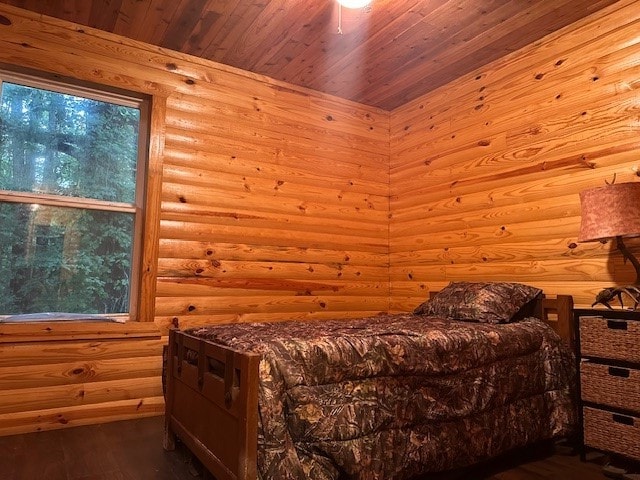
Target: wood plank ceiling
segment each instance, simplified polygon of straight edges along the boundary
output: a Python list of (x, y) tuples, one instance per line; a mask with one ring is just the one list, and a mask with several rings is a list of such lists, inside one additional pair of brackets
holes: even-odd
[(342, 7), (342, 35), (338, 31), (340, 9), (334, 0), (0, 0), (5, 3), (240, 68), (365, 104), (391, 110), (483, 65), (611, 4), (617, 0), (373, 0), (369, 7), (353, 10)]

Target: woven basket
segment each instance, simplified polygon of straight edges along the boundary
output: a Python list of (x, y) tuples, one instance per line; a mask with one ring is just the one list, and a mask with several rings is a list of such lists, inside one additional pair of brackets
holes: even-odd
[(581, 316), (580, 321), (580, 346), (582, 356), (589, 356), (633, 362), (640, 362), (640, 321), (632, 320), (607, 319), (596, 316)]
[(580, 367), (581, 395), (583, 400), (608, 406), (640, 412), (640, 370), (635, 369), (615, 367), (591, 362), (587, 360), (582, 360)]
[(636, 460), (640, 460), (640, 418), (626, 415), (617, 414), (603, 410), (587, 407), (583, 407), (584, 419), (584, 441), (585, 445), (601, 450), (617, 453)]

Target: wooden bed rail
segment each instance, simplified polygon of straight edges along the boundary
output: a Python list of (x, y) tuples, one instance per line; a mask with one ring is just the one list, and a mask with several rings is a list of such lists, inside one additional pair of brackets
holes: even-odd
[(166, 373), (167, 387), (164, 446), (168, 451), (175, 447), (176, 434), (218, 480), (247, 480), (256, 478), (258, 409), (258, 372), (260, 356), (236, 351), (208, 342), (202, 342), (197, 338), (175, 329), (170, 329)]

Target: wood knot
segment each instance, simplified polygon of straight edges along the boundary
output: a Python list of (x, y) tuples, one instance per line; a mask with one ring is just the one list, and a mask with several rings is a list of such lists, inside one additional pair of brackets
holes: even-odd
[(10, 26), (12, 23), (10, 19), (3, 15), (0, 15), (0, 25)]
[(167, 70), (172, 71), (178, 70), (176, 69), (178, 68), (177, 65), (175, 63), (167, 63), (166, 66)]

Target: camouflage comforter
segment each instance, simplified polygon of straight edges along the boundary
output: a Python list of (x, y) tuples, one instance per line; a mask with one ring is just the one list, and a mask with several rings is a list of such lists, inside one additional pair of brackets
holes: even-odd
[(288, 479), (307, 480), (343, 479), (376, 480), (406, 479), (420, 474), (465, 466), (536, 441), (569, 434), (575, 420), (570, 387), (573, 383), (574, 368), (572, 358), (549, 327), (535, 319), (497, 325), (437, 319), (404, 313), (353, 320), (220, 325), (191, 329), (189, 333), (238, 349), (261, 353), (259, 397), (259, 475), (264, 480)]

